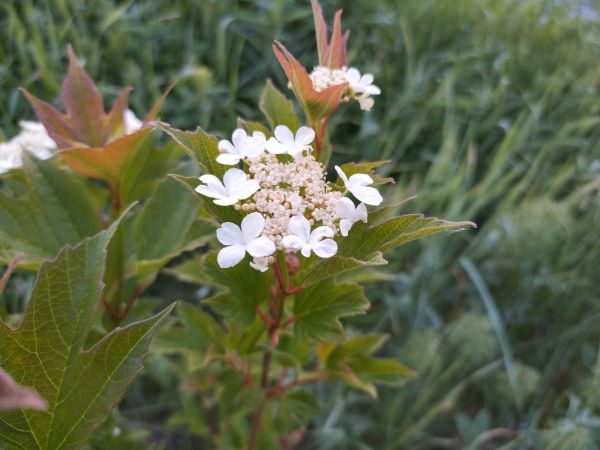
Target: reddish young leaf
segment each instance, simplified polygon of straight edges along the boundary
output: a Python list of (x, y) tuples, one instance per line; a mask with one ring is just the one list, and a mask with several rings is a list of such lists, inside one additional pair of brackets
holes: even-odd
[(50, 104), (39, 99), (24, 89), (22, 91), (32, 105), (38, 118), (44, 125), (48, 133), (61, 149), (78, 146), (101, 147), (110, 141), (122, 135), (125, 131), (124, 112), (127, 106), (129, 93), (132, 88), (125, 88), (115, 101), (110, 111), (106, 113), (104, 109), (102, 97), (100, 93), (90, 77), (79, 63), (70, 45), (68, 49), (69, 63), (68, 73), (63, 82), (61, 94), (66, 113), (62, 113)]
[(319, 65), (334, 68), (339, 68), (347, 64), (346, 45), (350, 32), (348, 31), (342, 34), (341, 20), (342, 10), (338, 10), (335, 15), (333, 29), (330, 42), (328, 39), (328, 28), (323, 15), (323, 12), (318, 0), (311, 0), (313, 12), (319, 60)]
[(7, 373), (0, 368), (0, 413), (14, 410), (22, 408), (32, 409), (42, 411), (46, 409), (47, 405), (46, 401), (39, 396), (34, 390), (17, 384)]
[(311, 79), (305, 69), (283, 45), (278, 41), (274, 41), (273, 48), (275, 53), (291, 85), (292, 90), (297, 98), (302, 108), (312, 123), (329, 116), (339, 105), (344, 90), (347, 86), (347, 83), (332, 86), (321, 91), (315, 90)]
[(174, 81), (169, 85), (161, 95), (155, 102), (143, 121), (144, 126), (145, 125), (155, 120), (167, 97), (178, 81)]
[(108, 181), (113, 183), (118, 181), (120, 177), (122, 168), (130, 155), (136, 151), (153, 128), (151, 127), (145, 127), (135, 132), (117, 139), (109, 143), (103, 147), (78, 147), (70, 148), (60, 151), (58, 154), (66, 164), (74, 170), (80, 173), (90, 177)]

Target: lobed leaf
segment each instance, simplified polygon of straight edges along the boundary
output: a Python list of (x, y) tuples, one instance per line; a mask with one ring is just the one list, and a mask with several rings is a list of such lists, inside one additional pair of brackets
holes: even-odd
[(103, 286), (102, 279), (105, 267), (107, 246), (117, 226), (117, 221), (109, 229), (83, 241), (75, 248), (67, 247), (61, 251), (56, 260), (44, 263), (41, 267), (21, 326), (15, 331), (0, 322), (0, 360), (5, 368), (11, 372), (18, 383), (33, 386), (47, 401), (48, 409), (44, 412), (19, 410), (0, 416), (0, 436), (9, 448), (56, 449), (80, 449), (91, 435), (103, 422), (141, 368), (152, 336), (158, 324), (172, 310), (173, 304), (152, 318), (132, 324), (123, 329), (117, 328), (90, 348), (84, 348), (87, 337), (97, 316)]
[(295, 318), (294, 331), (298, 338), (320, 340), (335, 338), (342, 333), (342, 326), (338, 318), (364, 313), (370, 305), (364, 295), (362, 287), (356, 284), (337, 284), (328, 279), (314, 284), (295, 296), (293, 313)]
[(58, 166), (54, 160), (43, 161), (28, 155), (24, 155), (25, 194), (17, 196), (7, 191), (0, 191), (0, 263), (7, 264), (18, 254), (22, 254), (18, 267), (29, 269), (36, 269), (42, 261), (53, 259), (65, 245), (73, 245), (87, 237), (97, 233), (101, 227), (92, 202), (83, 183)]

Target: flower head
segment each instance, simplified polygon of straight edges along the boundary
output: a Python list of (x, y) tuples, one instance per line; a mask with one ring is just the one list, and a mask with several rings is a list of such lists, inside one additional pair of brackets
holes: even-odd
[(272, 241), (265, 237), (260, 236), (264, 228), (265, 221), (260, 213), (254, 212), (245, 217), (241, 223), (241, 228), (237, 225), (231, 222), (224, 222), (217, 231), (217, 239), (225, 246), (218, 254), (217, 259), (218, 265), (222, 268), (229, 268), (235, 266), (244, 258), (247, 253), (254, 257), (265, 257), (275, 253), (275, 246)]
[(383, 199), (379, 192), (374, 188), (369, 186), (374, 182), (370, 176), (365, 174), (353, 174), (348, 178), (339, 166), (335, 166), (336, 171), (342, 180), (347, 190), (355, 196), (360, 201), (368, 205), (380, 205)]
[(337, 253), (337, 243), (332, 238), (335, 233), (332, 228), (325, 226), (320, 226), (311, 232), (311, 224), (303, 215), (298, 215), (291, 218), (288, 225), (288, 230), (289, 234), (282, 239), (282, 243), (286, 248), (294, 250), (300, 250), (303, 256), (309, 257), (312, 251), (318, 256), (322, 258), (329, 258)]
[(0, 143), (0, 173), (4, 173), (8, 171), (22, 166), (22, 154), (26, 151), (32, 154), (39, 159), (47, 159), (51, 157), (57, 149), (56, 143), (50, 138), (44, 127), (41, 123), (30, 121), (22, 121), (18, 123), (21, 127), (21, 132), (8, 141)]
[(343, 237), (347, 236), (354, 223), (361, 221), (367, 224), (367, 210), (365, 204), (361, 203), (356, 207), (350, 199), (344, 197), (344, 198), (339, 199), (336, 205), (336, 211), (341, 220), (340, 221), (340, 230)]
[(317, 91), (321, 91), (330, 87), (340, 85), (344, 83), (348, 83), (348, 89), (345, 90), (341, 100), (347, 102), (353, 99), (359, 102), (361, 109), (366, 110), (370, 110), (374, 103), (372, 96), (381, 94), (380, 88), (373, 84), (373, 75), (369, 74), (361, 75), (358, 69), (351, 67), (352, 68), (343, 67), (334, 69), (322, 66), (316, 66), (310, 75), (314, 87)]
[(218, 148), (222, 153), (216, 158), (217, 162), (226, 165), (234, 165), (239, 163), (242, 159), (249, 158), (254, 158), (259, 156), (264, 152), (266, 145), (266, 137), (262, 132), (256, 131), (249, 137), (244, 129), (236, 129), (232, 135), (232, 142), (225, 140), (219, 141)]
[(201, 194), (215, 199), (213, 202), (218, 205), (225, 206), (233, 205), (239, 201), (247, 198), (254, 194), (259, 188), (258, 182), (254, 180), (248, 180), (246, 175), (241, 169), (233, 168), (225, 172), (222, 183), (216, 176), (209, 174), (203, 175), (199, 178), (201, 182), (206, 183), (196, 187), (196, 191)]
[(313, 141), (315, 137), (315, 131), (311, 128), (303, 126), (298, 129), (295, 135), (292, 132), (286, 125), (278, 125), (274, 131), (274, 137), (269, 138), (266, 145), (267, 151), (273, 154), (282, 154), (286, 153), (293, 156), (297, 155), (306, 150), (310, 150), (311, 146), (310, 145)]

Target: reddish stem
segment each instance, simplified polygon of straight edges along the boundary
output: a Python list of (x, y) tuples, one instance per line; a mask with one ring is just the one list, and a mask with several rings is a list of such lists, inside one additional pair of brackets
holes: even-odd
[(0, 280), (0, 293), (2, 293), (12, 274), (13, 273), (22, 257), (22, 254), (17, 254), (9, 264), (4, 274)]

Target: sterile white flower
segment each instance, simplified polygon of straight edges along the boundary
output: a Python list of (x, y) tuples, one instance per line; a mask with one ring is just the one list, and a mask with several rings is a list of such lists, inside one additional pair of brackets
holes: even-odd
[(239, 163), (243, 158), (254, 158), (259, 156), (264, 152), (266, 145), (266, 137), (262, 132), (256, 131), (249, 137), (244, 129), (236, 129), (232, 135), (232, 142), (225, 140), (219, 141), (218, 148), (222, 153), (216, 158), (217, 162), (226, 165), (234, 165)]
[(339, 166), (335, 166), (336, 171), (342, 180), (347, 190), (353, 194), (358, 200), (368, 205), (380, 205), (383, 199), (379, 192), (374, 188), (369, 186), (374, 182), (370, 176), (365, 174), (353, 174), (348, 178)]
[(358, 69), (352, 67), (347, 70), (346, 74), (346, 78), (349, 84), (351, 89), (356, 93), (372, 95), (379, 95), (381, 92), (380, 88), (373, 84), (374, 78), (372, 74), (368, 74), (361, 75)]
[(335, 233), (332, 228), (325, 226), (320, 226), (311, 232), (311, 225), (308, 219), (301, 215), (298, 215), (291, 218), (288, 225), (288, 229), (289, 235), (283, 237), (282, 242), (285, 248), (296, 250), (301, 250), (302, 256), (309, 257), (312, 251), (318, 256), (322, 258), (327, 258), (331, 257), (337, 253), (337, 244), (334, 240), (329, 238), (333, 237)]
[(347, 236), (354, 223), (361, 221), (367, 224), (367, 210), (365, 204), (361, 203), (356, 207), (350, 199), (344, 197), (344, 198), (339, 199), (336, 205), (336, 212), (341, 219), (339, 225), (342, 236)]
[(248, 180), (246, 173), (241, 170), (233, 167), (225, 172), (222, 183), (216, 176), (209, 174), (203, 175), (199, 178), (201, 182), (206, 183), (196, 187), (196, 191), (201, 194), (214, 199), (213, 202), (218, 205), (225, 206), (233, 205), (239, 201), (247, 198), (254, 194), (260, 187), (258, 182), (254, 180)]
[(143, 123), (140, 119), (138, 119), (133, 111), (127, 108), (124, 113), (125, 131), (126, 134), (130, 134), (138, 130), (142, 127)]
[(0, 143), (0, 173), (4, 173), (8, 171), (22, 166), (22, 153), (25, 151), (29, 152), (39, 159), (47, 159), (51, 157), (57, 149), (56, 143), (49, 137), (44, 127), (41, 123), (29, 121), (22, 121), (18, 123), (22, 128), (21, 132), (8, 141)]
[(266, 147), (267, 151), (273, 154), (282, 154), (286, 153), (293, 156), (301, 153), (306, 150), (310, 150), (311, 146), (310, 145), (313, 141), (315, 137), (315, 131), (311, 128), (303, 126), (298, 129), (295, 136), (287, 126), (283, 125), (278, 125), (274, 131), (274, 137), (269, 138)]
[(255, 212), (246, 216), (241, 223), (241, 228), (237, 225), (231, 222), (224, 222), (216, 232), (218, 241), (227, 246), (218, 253), (217, 259), (218, 265), (222, 268), (229, 268), (235, 266), (244, 258), (247, 253), (254, 257), (265, 257), (274, 253), (276, 249), (274, 243), (267, 238), (260, 236), (263, 230), (266, 221), (260, 213)]

